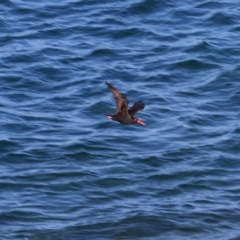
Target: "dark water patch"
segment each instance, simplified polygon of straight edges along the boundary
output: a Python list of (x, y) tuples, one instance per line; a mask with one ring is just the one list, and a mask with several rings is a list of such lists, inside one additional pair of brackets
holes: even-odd
[(217, 25), (226, 26), (234, 24), (239, 20), (239, 16), (235, 15), (231, 13), (231, 14), (221, 12), (217, 12), (211, 16), (211, 17), (207, 20)]
[(127, 9), (127, 11), (125, 10), (126, 11), (125, 14), (134, 15), (151, 14), (157, 11), (158, 10), (165, 9), (169, 7), (173, 6), (171, 2), (163, 2), (165, 1), (159, 2), (155, 0), (151, 0), (150, 2), (146, 1), (142, 1), (134, 3), (134, 1)]
[(192, 47), (188, 46), (185, 51), (185, 52), (192, 53), (200, 53), (204, 51), (207, 51), (209, 53), (214, 52), (214, 46), (212, 46), (211, 42), (202, 41), (198, 43), (193, 45)]
[(218, 66), (219, 65), (204, 62), (196, 59), (189, 59), (191, 60), (187, 60), (176, 63), (172, 65), (171, 64), (171, 68), (178, 69), (185, 69), (193, 71), (200, 71), (206, 69), (213, 68), (217, 68)]
[(200, 3), (196, 6), (197, 8), (210, 9), (220, 9), (224, 7), (227, 7), (227, 3), (214, 1), (208, 2), (210, 1), (202, 1), (204, 2)]
[(112, 50), (106, 49), (97, 49), (93, 51), (88, 57), (89, 58), (105, 58), (114, 57), (115, 55), (115, 54)]
[[(225, 156), (224, 155), (219, 157), (216, 161), (219, 166), (225, 168), (230, 169), (228, 168), (233, 169), (234, 169), (238, 168), (240, 163), (236, 157), (236, 156), (234, 153), (231, 157), (231, 154), (229, 157)], [(239, 152), (238, 147), (236, 147), (235, 150), (237, 151), (236, 154)]]
[(124, 28), (122, 29), (117, 31), (113, 31), (116, 33), (113, 34), (113, 38), (116, 38), (119, 42), (119, 39), (124, 39), (126, 41), (127, 39), (131, 39), (135, 37), (142, 37), (140, 36), (147, 34), (143, 31), (145, 31), (145, 29), (133, 28)]

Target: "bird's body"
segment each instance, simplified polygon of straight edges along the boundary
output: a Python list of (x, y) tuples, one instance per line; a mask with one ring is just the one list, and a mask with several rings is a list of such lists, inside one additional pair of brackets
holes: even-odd
[(113, 115), (105, 115), (109, 118), (115, 121), (117, 121), (123, 124), (131, 124), (138, 123), (142, 125), (144, 125), (146, 124), (139, 119), (133, 116), (135, 115), (137, 111), (144, 109), (145, 104), (141, 100), (135, 103), (134, 104), (131, 108), (128, 108), (128, 104), (129, 102), (126, 96), (123, 94), (111, 84), (107, 82), (106, 83), (106, 84), (113, 95), (115, 99), (116, 105), (116, 113)]

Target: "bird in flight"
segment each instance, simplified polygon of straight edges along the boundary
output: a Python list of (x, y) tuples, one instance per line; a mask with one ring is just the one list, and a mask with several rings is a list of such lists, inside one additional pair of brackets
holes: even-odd
[(106, 115), (107, 117), (108, 118), (112, 120), (117, 121), (123, 124), (133, 124), (137, 123), (143, 125), (145, 125), (145, 123), (139, 119), (133, 116), (138, 112), (138, 111), (144, 109), (145, 104), (144, 103), (144, 102), (140, 100), (134, 103), (132, 107), (128, 108), (129, 101), (128, 101), (127, 97), (123, 94), (111, 84), (107, 82), (106, 83), (106, 84), (113, 95), (115, 99), (116, 107), (116, 113), (113, 115)]

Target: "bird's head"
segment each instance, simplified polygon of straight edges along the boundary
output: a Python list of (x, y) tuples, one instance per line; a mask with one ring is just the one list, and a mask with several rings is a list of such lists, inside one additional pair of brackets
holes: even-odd
[(133, 118), (135, 123), (137, 123), (141, 125), (146, 125), (144, 122), (139, 119), (134, 117), (135, 118)]

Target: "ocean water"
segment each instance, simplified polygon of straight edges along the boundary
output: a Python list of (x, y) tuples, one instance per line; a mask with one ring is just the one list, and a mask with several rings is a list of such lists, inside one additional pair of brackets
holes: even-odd
[[(205, 0), (194, 1), (186, 0), (119, 0), (59, 0), (47, 1), (1, 0), (0, 5), (0, 112), (0, 240), (48, 240), (119, 239), (166, 240), (204, 239), (233, 240), (240, 239), (240, 28), (240, 1), (230, 0), (213, 1)], [(145, 100), (146, 108), (136, 114), (147, 126), (119, 124), (106, 118), (104, 114), (113, 114), (115, 110), (114, 100), (104, 81), (109, 82), (125, 93), (131, 104), (140, 99)]]

